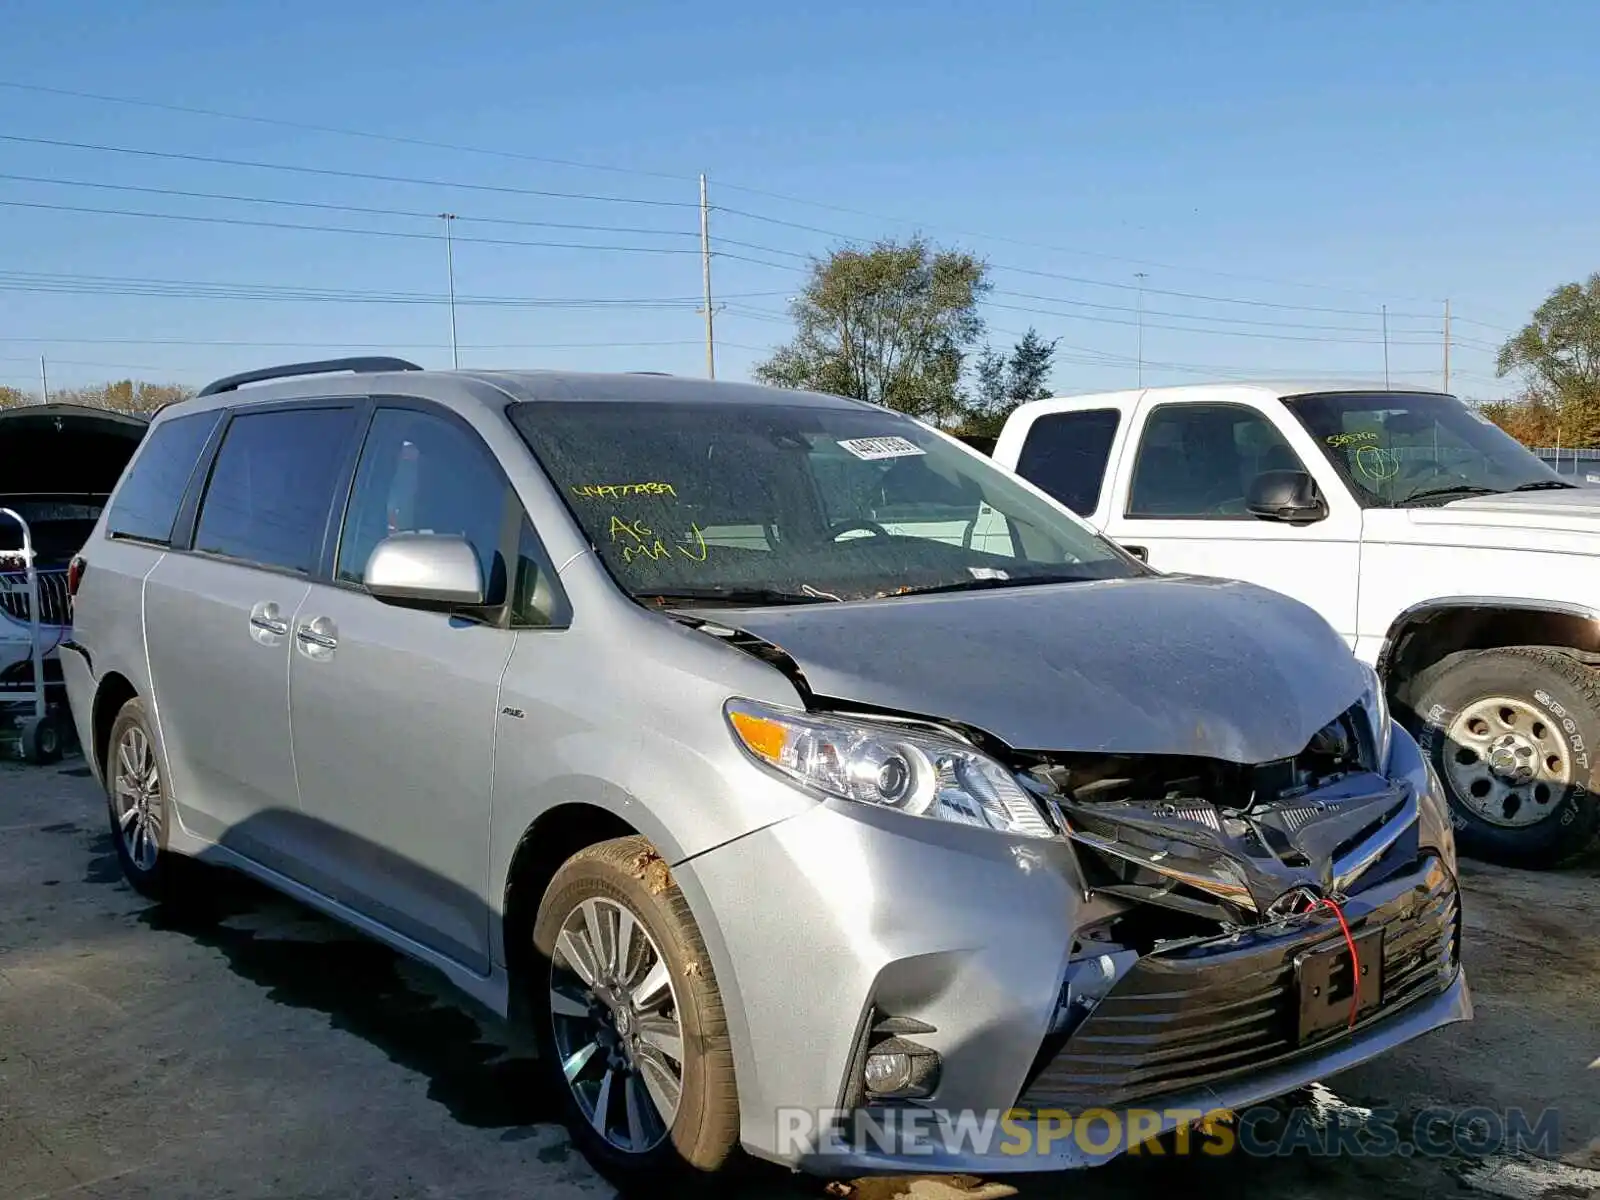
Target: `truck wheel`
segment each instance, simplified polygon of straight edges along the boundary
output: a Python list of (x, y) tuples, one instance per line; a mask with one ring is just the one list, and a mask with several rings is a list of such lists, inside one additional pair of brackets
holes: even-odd
[(1421, 672), (1408, 688), (1416, 715), (1418, 742), (1432, 762), (1449, 796), (1458, 841), (1464, 855), (1506, 865), (1547, 869), (1584, 853), (1600, 833), (1600, 800), (1592, 789), (1591, 749), (1600, 744), (1600, 676), (1567, 655), (1544, 648), (1518, 647), (1454, 653)]
[(698, 929), (667, 867), (642, 836), (602, 842), (578, 852), (558, 869), (540, 904), (533, 931), (536, 954), (528, 1006), (552, 1088), (561, 1095), (574, 1139), (593, 1165), (619, 1184), (659, 1186), (721, 1169), (737, 1147), (739, 1120), (731, 1047), (721, 996)]

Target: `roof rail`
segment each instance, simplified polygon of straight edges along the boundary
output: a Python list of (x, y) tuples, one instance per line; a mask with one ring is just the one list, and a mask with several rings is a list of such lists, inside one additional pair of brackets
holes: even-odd
[(341, 372), (368, 373), (395, 371), (418, 371), (424, 368), (407, 360), (394, 357), (368, 356), (364, 357), (350, 357), (269, 367), (232, 375), (214, 381), (202, 388), (197, 395), (203, 397), (237, 390), (241, 385), (318, 374)]

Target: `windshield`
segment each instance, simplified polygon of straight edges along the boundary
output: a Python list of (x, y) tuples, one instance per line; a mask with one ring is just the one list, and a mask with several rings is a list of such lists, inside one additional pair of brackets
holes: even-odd
[(996, 467), (898, 413), (844, 407), (654, 402), (538, 402), (513, 406), (511, 418), (621, 586), (636, 596), (788, 604), (908, 593), (1138, 575), (1144, 568)]
[(1442, 503), (1472, 495), (1568, 486), (1549, 467), (1500, 428), (1450, 395), (1419, 393), (1331, 393), (1288, 397), (1284, 401), (1351, 487), (1358, 500), (1366, 507), (1402, 507), (1413, 504)]

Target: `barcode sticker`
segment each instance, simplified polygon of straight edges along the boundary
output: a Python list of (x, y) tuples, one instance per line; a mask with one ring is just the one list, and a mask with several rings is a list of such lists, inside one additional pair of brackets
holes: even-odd
[(865, 460), (878, 460), (923, 455), (927, 452), (908, 439), (897, 436), (880, 436), (841, 440), (837, 444), (858, 458)]

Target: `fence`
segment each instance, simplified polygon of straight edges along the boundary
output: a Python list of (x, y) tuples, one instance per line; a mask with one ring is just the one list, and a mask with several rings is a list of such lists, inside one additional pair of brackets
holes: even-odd
[(1531, 451), (1560, 475), (1574, 477), (1574, 482), (1586, 483), (1600, 486), (1600, 449), (1536, 447)]

